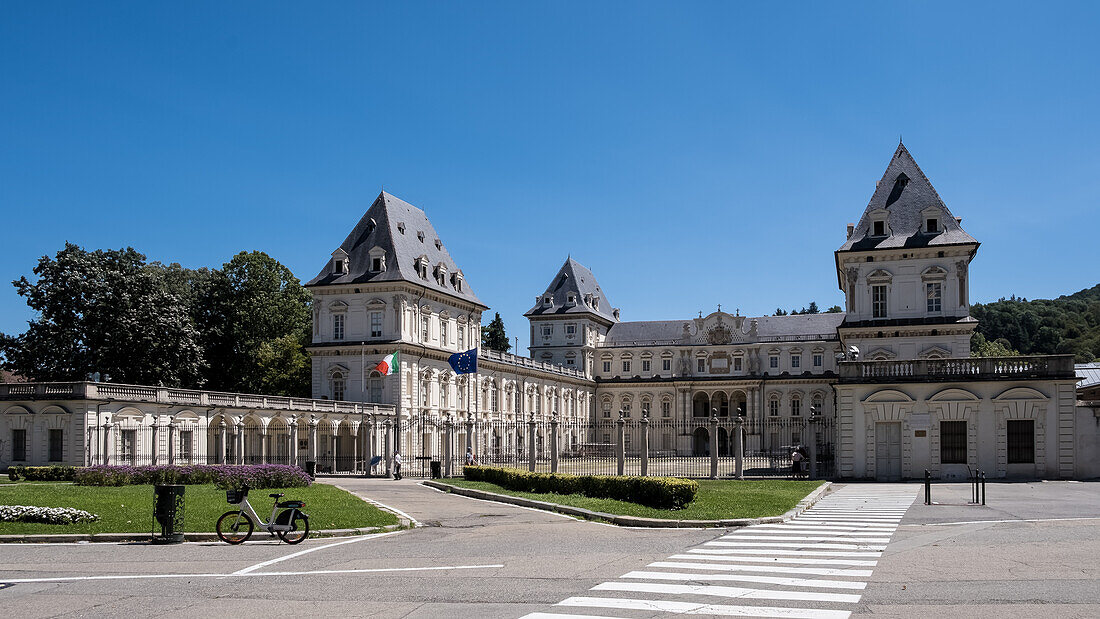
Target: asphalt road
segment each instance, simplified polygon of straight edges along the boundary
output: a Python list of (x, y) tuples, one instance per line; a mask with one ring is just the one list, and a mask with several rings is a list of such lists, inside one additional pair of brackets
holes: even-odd
[[(236, 547), (218, 543), (191, 543), (166, 547), (137, 544), (0, 545), (0, 581), (30, 580), (0, 587), (0, 608), (11, 617), (129, 616), (330, 616), (514, 618), (537, 612), (618, 617), (673, 616), (656, 610), (561, 608), (559, 602), (591, 594), (590, 590), (674, 555), (723, 544), (725, 536), (768, 532), (758, 531), (624, 529), (543, 512), (440, 493), (411, 481), (343, 479), (332, 482), (401, 510), (425, 525), (417, 529), (380, 536), (311, 540), (295, 547), (264, 539)], [(1100, 483), (989, 484), (987, 507), (912, 504), (894, 508), (901, 523), (884, 549), (857, 604), (824, 606), (889, 617), (1100, 617)], [(966, 503), (968, 486), (936, 486), (935, 501)], [(854, 484), (840, 490), (852, 494), (877, 486)], [(918, 495), (917, 485), (901, 486), (903, 494)]]

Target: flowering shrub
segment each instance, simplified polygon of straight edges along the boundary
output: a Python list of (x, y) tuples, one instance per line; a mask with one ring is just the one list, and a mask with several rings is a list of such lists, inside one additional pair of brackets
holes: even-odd
[(126, 466), (98, 465), (76, 470), (74, 477), (75, 484), (89, 486), (112, 486), (154, 484), (172, 484), (195, 485), (212, 483), (223, 489), (239, 489), (245, 486), (256, 489), (298, 487), (308, 486), (313, 482), (302, 469), (296, 466), (267, 464), (269, 465), (182, 465)]
[(574, 475), (564, 474), (538, 473), (506, 468), (483, 466), (464, 466), (464, 479), (475, 481), (486, 481), (508, 489), (536, 493), (581, 494), (589, 497), (614, 499), (636, 503), (660, 509), (680, 509), (695, 499), (699, 484), (693, 480), (674, 478), (623, 476)]
[(18, 505), (12, 506), (0, 505), (0, 522), (16, 522), (58, 524), (71, 524), (96, 521), (100, 518), (95, 514), (72, 508), (25, 506)]

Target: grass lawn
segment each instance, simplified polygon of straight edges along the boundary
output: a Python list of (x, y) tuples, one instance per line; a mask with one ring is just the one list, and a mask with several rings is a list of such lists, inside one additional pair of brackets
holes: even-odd
[[(99, 515), (100, 520), (93, 523), (62, 525), (5, 522), (0, 524), (0, 534), (96, 533), (151, 532), (153, 523), (153, 487), (149, 485), (110, 487), (76, 486), (68, 482), (22, 482), (15, 484), (0, 485), (0, 505), (23, 505), (78, 508)], [(265, 518), (270, 516), (272, 501), (267, 494), (284, 491), (286, 498), (306, 501), (305, 511), (310, 517), (310, 526), (313, 531), (324, 529), (380, 527), (399, 523), (397, 517), (373, 506), (345, 491), (326, 484), (317, 484), (304, 488), (250, 490), (249, 500), (258, 514)], [(232, 508), (226, 501), (226, 493), (210, 484), (185, 486), (185, 532), (213, 532), (218, 517)]]
[(662, 510), (620, 500), (590, 498), (579, 494), (566, 495), (533, 493), (508, 490), (491, 483), (458, 479), (445, 482), (464, 488), (471, 488), (618, 515), (675, 520), (711, 520), (778, 516), (792, 508), (807, 495), (824, 482), (820, 481), (752, 480), (727, 481), (721, 480), (698, 480), (699, 490), (695, 500), (681, 510)]

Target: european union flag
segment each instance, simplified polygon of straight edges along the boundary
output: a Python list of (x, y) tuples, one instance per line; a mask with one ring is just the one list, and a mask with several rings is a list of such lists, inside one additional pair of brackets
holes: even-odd
[(464, 374), (477, 372), (477, 349), (472, 349), (464, 352), (452, 354), (448, 360), (450, 365), (456, 374)]

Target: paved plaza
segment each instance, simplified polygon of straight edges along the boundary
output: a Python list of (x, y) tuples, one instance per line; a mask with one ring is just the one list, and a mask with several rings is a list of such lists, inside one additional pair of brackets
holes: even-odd
[(445, 494), (409, 480), (335, 479), (329, 481), (401, 511), (422, 525), (412, 530), (374, 536), (310, 540), (295, 548), (262, 538), (238, 547), (217, 543), (189, 543), (168, 547), (143, 544), (3, 545), (0, 549), (0, 606), (17, 617), (267, 615), (409, 617), (474, 616), (489, 618), (728, 616), (835, 618), (853, 616), (1100, 617), (1100, 571), (1093, 561), (1100, 551), (1100, 484), (1068, 482), (989, 484), (986, 507), (968, 506), (968, 484), (934, 485), (932, 506), (925, 506), (920, 484), (839, 484), (810, 510), (788, 523), (726, 530), (627, 529), (529, 509)]

